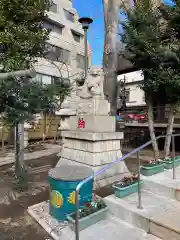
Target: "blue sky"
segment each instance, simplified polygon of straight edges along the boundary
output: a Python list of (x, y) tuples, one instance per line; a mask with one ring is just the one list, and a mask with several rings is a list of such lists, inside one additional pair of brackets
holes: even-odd
[[(91, 26), (88, 37), (88, 39), (92, 49), (92, 63), (95, 65), (102, 65), (102, 60), (104, 44), (104, 18), (103, 11), (102, 0), (73, 0), (73, 6), (77, 11), (80, 17), (89, 17), (93, 18), (94, 22)], [(164, 0), (163, 2), (166, 4), (170, 4), (173, 2), (170, 0)]]
[(102, 0), (73, 0), (73, 6), (77, 11), (80, 17), (90, 17), (94, 20), (93, 24), (92, 24), (88, 35), (88, 39), (92, 49), (92, 63), (95, 65), (102, 65), (102, 60), (104, 44), (104, 18), (103, 11)]

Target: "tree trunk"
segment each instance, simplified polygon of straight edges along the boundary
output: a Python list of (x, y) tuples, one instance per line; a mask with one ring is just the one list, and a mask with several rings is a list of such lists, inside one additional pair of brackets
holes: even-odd
[[(173, 132), (173, 128), (175, 112), (175, 107), (176, 106), (172, 105), (170, 106), (170, 110), (168, 118), (168, 123), (166, 131), (166, 135), (171, 135)], [(164, 158), (168, 157), (168, 156), (170, 152), (171, 137), (172, 138), (171, 136), (167, 136), (165, 139), (164, 150)]]
[(2, 127), (2, 150), (3, 154), (5, 151), (5, 147), (4, 134), (4, 124)]
[(103, 0), (104, 11), (105, 33), (104, 49), (103, 64), (105, 77), (104, 82), (104, 93), (110, 104), (111, 108), (111, 115), (116, 115), (117, 103), (117, 72), (116, 74), (117, 68), (117, 31), (119, 16), (119, 8), (116, 0)]
[(14, 127), (9, 127), (8, 140), (8, 147), (11, 147), (13, 145), (15, 149), (14, 142), (15, 144), (15, 131)]
[(19, 164), (20, 166), (19, 159), (20, 145), (20, 144), (18, 132), (18, 125), (16, 125), (15, 128), (15, 173), (17, 178), (19, 175)]
[(149, 131), (152, 142), (152, 145), (154, 153), (155, 160), (156, 162), (159, 158), (159, 152), (158, 145), (156, 139), (154, 127), (154, 122), (153, 111), (153, 107), (152, 103), (151, 98), (147, 98), (149, 99), (146, 99), (146, 101), (148, 108), (148, 119)]
[(22, 188), (25, 188), (26, 184), (26, 173), (27, 169), (24, 162), (24, 150), (22, 145), (21, 147), (21, 136), (20, 136), (22, 129), (19, 127), (23, 124), (17, 124), (15, 128), (15, 173), (17, 180), (18, 185)]
[(44, 144), (46, 137), (46, 130), (47, 120), (46, 122), (47, 118), (46, 112), (43, 112), (43, 130), (42, 141)]

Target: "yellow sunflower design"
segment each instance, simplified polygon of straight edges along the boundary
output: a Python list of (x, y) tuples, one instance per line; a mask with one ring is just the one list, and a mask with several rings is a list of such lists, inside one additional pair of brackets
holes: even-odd
[(63, 204), (63, 197), (61, 193), (57, 191), (53, 190), (51, 191), (50, 200), (51, 204), (56, 208), (60, 208)]
[(74, 191), (70, 193), (68, 198), (68, 202), (71, 204), (75, 205), (75, 191)]

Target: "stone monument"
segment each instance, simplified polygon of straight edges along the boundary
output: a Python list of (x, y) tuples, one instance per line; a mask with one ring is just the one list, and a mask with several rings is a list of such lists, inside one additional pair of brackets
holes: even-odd
[[(57, 166), (70, 165), (79, 165), (91, 167), (95, 172), (107, 164), (121, 157), (122, 156), (120, 140), (123, 139), (123, 132), (115, 132), (116, 121), (114, 116), (109, 116), (110, 108), (108, 101), (104, 98), (103, 85), (104, 75), (101, 68), (93, 67), (88, 71), (88, 76), (83, 86), (77, 89), (77, 94), (79, 97), (77, 104), (76, 116), (70, 117), (69, 124), (69, 130), (63, 131), (61, 135), (64, 139), (64, 143)], [(96, 179), (96, 187), (101, 187), (121, 179), (128, 171), (124, 162), (122, 161), (109, 169), (103, 174), (98, 176)]]

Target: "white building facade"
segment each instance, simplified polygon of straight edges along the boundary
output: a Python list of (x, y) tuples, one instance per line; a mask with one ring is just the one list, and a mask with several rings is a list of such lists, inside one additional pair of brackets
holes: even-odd
[[(46, 59), (39, 59), (35, 67), (37, 74), (36, 79), (46, 84), (52, 83), (56, 77), (61, 77), (65, 79), (70, 79), (74, 91), (72, 91), (71, 97), (69, 97), (65, 104), (67, 108), (73, 109), (74, 107), (73, 103), (76, 96), (76, 85), (75, 80), (78, 76), (84, 72), (84, 32), (80, 23), (78, 23), (78, 15), (76, 10), (72, 6), (72, 0), (53, 0), (53, 4), (47, 14), (47, 19), (44, 23), (44, 27), (51, 30), (47, 46), (48, 53)], [(89, 55), (88, 57), (89, 65), (91, 65), (91, 51), (89, 48)]]
[(124, 82), (125, 86), (125, 88), (126, 104), (127, 108), (135, 108), (142, 107), (146, 106), (145, 100), (145, 96), (144, 92), (140, 87), (141, 82), (145, 79), (144, 78), (142, 71), (136, 71), (132, 72), (124, 74), (118, 76), (118, 81), (120, 81)]

